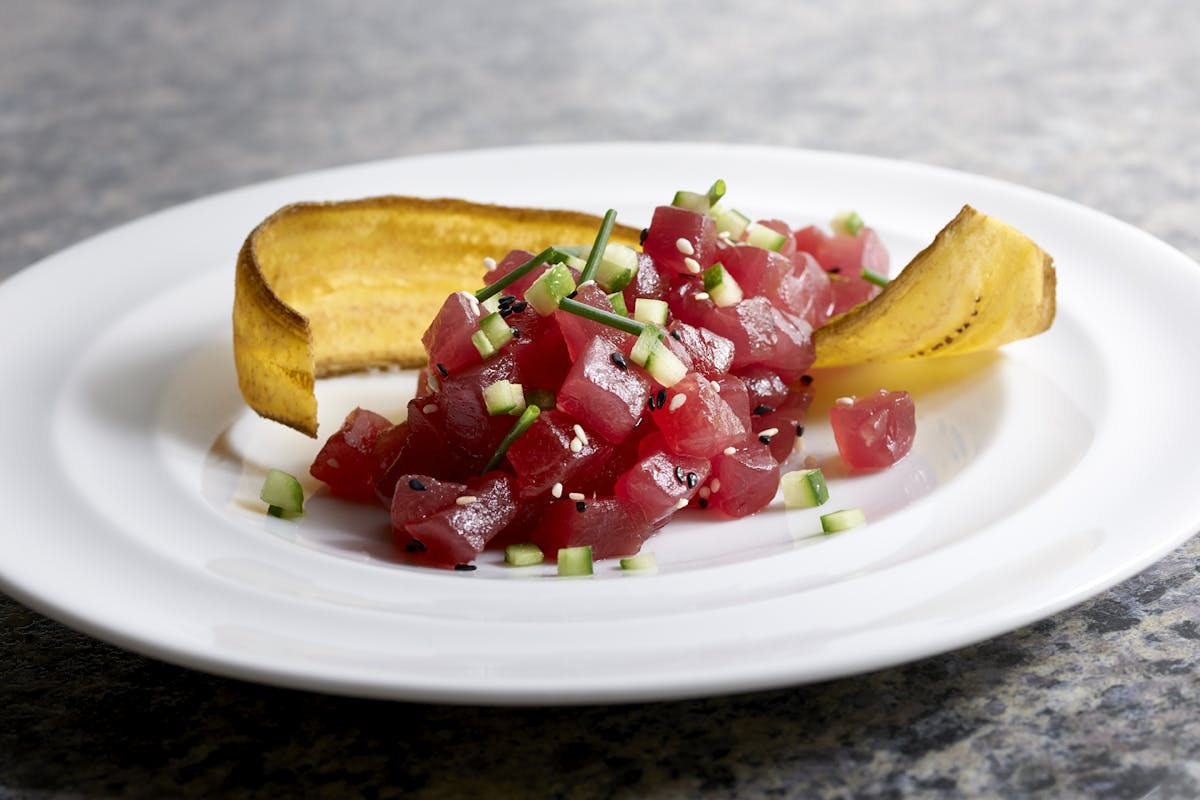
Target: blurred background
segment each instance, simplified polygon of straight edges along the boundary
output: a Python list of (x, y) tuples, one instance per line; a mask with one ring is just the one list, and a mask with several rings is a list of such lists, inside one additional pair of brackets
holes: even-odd
[[(174, 204), (262, 180), (346, 163), (452, 150), (563, 142), (641, 140), (753, 143), (863, 153), (961, 169), (1031, 186), (1111, 213), (1200, 259), (1200, 4), (1175, 0), (1047, 0), (1037, 3), (985, 3), (960, 0), (729, 2), (317, 2), (0, 0), (0, 278), (93, 234)], [(610, 709), (494, 710), (348, 700), (243, 684), (152, 662), (82, 636), (0, 597), (0, 798), (66, 796), (785, 797), (1012, 796), (1194, 797), (1200, 794), (1200, 707), (1197, 696), (1200, 547), (1195, 539), (1142, 575), (1073, 610), (993, 641), (907, 666), (821, 685), (736, 697)]]

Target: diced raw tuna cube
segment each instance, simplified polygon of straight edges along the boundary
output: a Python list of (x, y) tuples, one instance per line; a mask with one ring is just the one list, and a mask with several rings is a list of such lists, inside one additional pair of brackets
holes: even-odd
[(335, 496), (360, 502), (377, 502), (374, 480), (377, 462), (373, 448), (379, 435), (392, 427), (392, 423), (380, 414), (356, 407), (348, 414), (341, 428), (329, 437), (310, 466), (310, 475), (325, 482)]
[(405, 474), (398, 477), (390, 508), (391, 523), (397, 536), (397, 544), (403, 547), (408, 546), (412, 538), (405, 528), (408, 524), (417, 522), (452, 505), (458, 497), (467, 494), (467, 486), (463, 483), (442, 481), (432, 476), (415, 474)]
[(720, 395), (735, 413), (747, 431), (751, 428), (751, 407), (748, 392), (744, 383), (734, 375), (724, 374), (714, 380), (718, 385)]
[(654, 436), (658, 443), (617, 480), (614, 495), (637, 505), (653, 528), (661, 527), (680, 507), (680, 501), (690, 502), (710, 473), (709, 459), (671, 453), (661, 436)]
[(830, 409), (830, 419), (839, 453), (847, 465), (855, 469), (874, 469), (890, 466), (910, 451), (915, 437), (915, 407), (910, 395), (903, 391), (892, 392), (882, 389), (876, 393), (846, 402), (839, 400)]
[(753, 439), (734, 447), (733, 453), (722, 452), (714, 458), (712, 464), (712, 476), (708, 484), (709, 494), (708, 500), (709, 506), (730, 517), (743, 517), (764, 509), (772, 500), (779, 485), (780, 473), (779, 463), (771, 454), (767, 446)]
[(721, 397), (718, 384), (695, 373), (690, 373), (666, 391), (664, 405), (653, 412), (654, 420), (672, 452), (708, 458), (743, 439), (747, 432), (738, 415)]
[(532, 307), (518, 303), (512, 307), (522, 309), (509, 315), (506, 319), (511, 328), (516, 332), (513, 339), (504, 347), (504, 352), (513, 355), (525, 389), (541, 388), (553, 389), (561, 383), (571, 366), (571, 361), (564, 338), (558, 328), (558, 315), (542, 317)]
[[(711, 265), (717, 241), (715, 221), (708, 215), (685, 209), (671, 206), (659, 206), (654, 212), (642, 250), (651, 256), (659, 269), (667, 273), (688, 274), (697, 274)], [(689, 269), (687, 259), (693, 259), (697, 269)], [(681, 248), (680, 239), (686, 243)]]
[(379, 433), (373, 446), (374, 467), (372, 474), (372, 481), (376, 495), (383, 505), (390, 506), (396, 479), (395, 475), (389, 476), (390, 468), (398, 459), (409, 438), (410, 433), (408, 421), (404, 421)]
[(591, 498), (577, 502), (565, 497), (554, 502), (533, 534), (533, 540), (550, 559), (556, 559), (559, 548), (591, 545), (594, 559), (634, 555), (653, 531), (638, 506), (616, 497)]
[(812, 339), (812, 329), (805, 321), (777, 308), (771, 307), (771, 314), (775, 335), (775, 342), (771, 352), (761, 360), (762, 364), (779, 373), (784, 381), (789, 382), (796, 380), (811, 367), (815, 359), (815, 351)]
[(713, 309), (703, 320), (702, 325), (733, 342), (734, 350), (732, 369), (737, 369), (766, 361), (776, 348), (777, 340), (771, 302), (762, 296), (745, 299), (731, 306)]
[(856, 235), (843, 234), (827, 235), (818, 228), (812, 226), (796, 231), (794, 236), (798, 250), (811, 253), (830, 275), (834, 301), (833, 314), (839, 314), (875, 296), (880, 288), (862, 279), (861, 274), (864, 267), (884, 276), (888, 275), (889, 259), (886, 249), (873, 229), (864, 226)]
[(535, 495), (547, 492), (557, 483), (562, 483), (566, 492), (576, 491), (576, 484), (581, 484), (589, 473), (598, 469), (612, 454), (612, 446), (599, 435), (591, 433), (582, 425), (587, 441), (581, 439), (577, 450), (571, 443), (578, 438), (573, 426), (578, 424), (574, 418), (557, 409), (549, 409), (542, 412), (529, 429), (510, 446), (506, 456), (522, 487), (522, 492)]
[(431, 399), (445, 415), (445, 445), (450, 448), (459, 462), (472, 473), (478, 474), (513, 426), (514, 418), (508, 415), (490, 416), (483, 397), (483, 389), (501, 379), (522, 384), (522, 377), (513, 354), (502, 352), (486, 361), (451, 373), (441, 381), (441, 391)]
[(784, 277), (772, 299), (773, 305), (806, 320), (814, 329), (821, 326), (831, 317), (834, 305), (834, 297), (830, 278), (810, 253), (798, 252), (792, 256), (793, 270)]
[(455, 370), (462, 366), (480, 362), (480, 355), (470, 338), (478, 328), (481, 312), (479, 304), (470, 293), (461, 291), (449, 294), (422, 338), (431, 366), (442, 364), (446, 369)]
[(781, 463), (794, 451), (796, 439), (802, 436), (807, 411), (811, 401), (811, 395), (808, 391), (792, 390), (767, 413), (752, 415), (752, 429), (755, 434), (764, 436), (769, 440), (768, 446), (774, 458)]
[(674, 322), (669, 329), (669, 338), (676, 340), (688, 354), (686, 364), (690, 363), (689, 371), (695, 371), (707, 377), (712, 378), (728, 372), (732, 366), (734, 355), (734, 346), (732, 341), (706, 328), (694, 326), (684, 322)]
[[(560, 329), (571, 359), (576, 361), (592, 340), (596, 338), (603, 339), (627, 354), (636, 337), (605, 324), (593, 321), (559, 309), (554, 312), (554, 316)], [(593, 283), (588, 283), (578, 289), (574, 299), (579, 302), (607, 312), (613, 312), (613, 307), (606, 294), (599, 286)]]
[(770, 298), (775, 294), (782, 280), (792, 272), (792, 261), (779, 253), (752, 246), (739, 246), (729, 248), (721, 253), (719, 260), (741, 288), (745, 296), (761, 296)]
[(623, 296), (628, 310), (632, 313), (637, 298), (662, 299), (667, 293), (669, 282), (660, 272), (652, 257), (642, 251), (638, 256), (638, 271), (634, 279), (623, 291)]
[(627, 437), (644, 411), (651, 389), (651, 380), (608, 340), (596, 337), (587, 347), (573, 365), (557, 394), (557, 407), (582, 423), (587, 429), (595, 431), (611, 443), (618, 443)]
[(748, 393), (749, 403), (752, 413), (761, 406), (768, 406), (768, 411), (772, 411), (782, 404), (788, 393), (788, 386), (775, 371), (761, 365), (754, 365), (738, 371), (737, 375), (745, 385)]
[(426, 548), (418, 554), (420, 558), (441, 565), (469, 564), (485, 548), (488, 542), (510, 523), (516, 513), (516, 486), (512, 477), (502, 472), (494, 471), (468, 481), (465, 495), (461, 495), (450, 505), (419, 520), (407, 523), (405, 529), (411, 537)]

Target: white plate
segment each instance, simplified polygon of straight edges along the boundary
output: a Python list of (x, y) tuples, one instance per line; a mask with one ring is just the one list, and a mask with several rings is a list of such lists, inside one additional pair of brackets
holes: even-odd
[[(9, 423), (0, 477), (6, 518), (0, 538), (0, 588), (36, 609), (120, 646), (198, 669), (277, 684), (376, 697), (517, 704), (663, 699), (795, 684), (883, 667), (982, 640), (1066, 608), (1134, 574), (1181, 543), (1200, 526), (1200, 462), (1193, 406), (1200, 389), (1194, 364), (1200, 269), (1180, 253), (1129, 226), (1069, 202), (991, 180), (927, 167), (853, 156), (766, 148), (640, 144), (546, 147), (440, 155), (338, 169), (251, 187), (168, 210), (68, 249), (0, 285), (1, 415)], [(548, 567), (508, 569), (491, 555), (472, 573), (420, 569), (395, 562), (378, 514), (317, 497), (299, 523), (265, 517), (254, 495), (268, 465), (304, 473), (317, 443), (247, 413), (236, 389), (229, 352), (233, 262), (244, 234), (285, 202), (399, 193), (600, 211), (611, 205), (635, 225), (677, 188), (701, 186), (723, 176), (743, 211), (806, 223), (853, 207), (882, 233), (896, 263), (905, 263), (966, 201), (1025, 230), (1055, 256), (1059, 272), (1059, 316), (1051, 332), (993, 355), (870, 372), (852, 370), (817, 378), (825, 395), (892, 385), (916, 396), (919, 430), (914, 452), (892, 471), (831, 479), (832, 506), (863, 506), (872, 524), (837, 537), (813, 538), (817, 512), (786, 512), (778, 505), (746, 521), (717, 524), (693, 517), (651, 540), (662, 567), (656, 576), (627, 577), (605, 562), (593, 579), (556, 579)], [(324, 434), (357, 402), (389, 413), (402, 409), (412, 376), (392, 373), (328, 381), (319, 389)], [(833, 454), (827, 424), (815, 413), (805, 441), (819, 459)]]

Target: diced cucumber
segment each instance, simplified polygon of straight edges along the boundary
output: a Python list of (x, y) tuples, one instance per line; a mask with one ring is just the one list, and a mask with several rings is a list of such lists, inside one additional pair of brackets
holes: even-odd
[(576, 547), (561, 548), (558, 552), (557, 561), (557, 572), (559, 576), (588, 576), (593, 574), (593, 555), (591, 546), (580, 546)]
[(822, 529), (825, 533), (835, 533), (861, 526), (867, 522), (864, 512), (859, 508), (841, 510), (828, 513), (820, 517)]
[(480, 308), (487, 314), (499, 312), (499, 305), (500, 295), (496, 294), (480, 302)]
[(864, 226), (864, 222), (857, 212), (852, 210), (837, 214), (833, 219), (831, 223), (831, 228), (835, 233), (844, 234), (851, 236), (856, 236)]
[(497, 351), (514, 338), (512, 330), (506, 319), (498, 311), (483, 317), (480, 321), (480, 330)]
[(619, 563), (622, 571), (628, 571), (645, 572), (657, 569), (657, 564), (654, 552), (643, 552), (631, 557), (621, 558)]
[(786, 508), (809, 508), (821, 505), (827, 501), (829, 497), (827, 485), (821, 470), (817, 468), (799, 470), (783, 474), (781, 478), (781, 486)]
[(540, 316), (548, 316), (556, 310), (563, 299), (576, 289), (574, 279), (569, 269), (564, 264), (556, 264), (536, 279), (525, 293), (524, 298), (535, 310)]
[(644, 366), (656, 347), (661, 345), (661, 330), (651, 326), (644, 329), (639, 335), (630, 353), (631, 359), (638, 365)]
[(662, 386), (668, 388), (676, 384), (688, 373), (685, 366), (674, 353), (669, 350), (660, 340), (652, 350), (643, 366), (653, 379)]
[(530, 543), (522, 543), (505, 546), (505, 562), (510, 565), (519, 567), (539, 564), (543, 562), (544, 556), (542, 551), (537, 545)]
[(736, 281), (725, 269), (722, 263), (717, 262), (704, 272), (702, 277), (705, 290), (709, 295), (714, 304), (719, 307), (731, 306), (741, 301), (744, 295), (740, 286)]
[(499, 380), (485, 387), (482, 392), (485, 404), (489, 414), (493, 416), (505, 414), (517, 415), (524, 411), (526, 404), (521, 384), (511, 382), (507, 380)]
[(689, 191), (677, 191), (672, 200), (671, 205), (677, 207), (698, 212), (702, 214), (708, 213), (711, 203), (707, 195)]
[(270, 469), (265, 478), (260, 494), (260, 499), (269, 505), (268, 511), (272, 516), (289, 517), (303, 514), (303, 508), (304, 498), (302, 486), (296, 478), (289, 473), (276, 469)]
[(787, 236), (759, 223), (750, 223), (746, 230), (748, 244), (769, 250), (779, 252), (787, 240)]
[(471, 335), (470, 339), (482, 358), (487, 359), (496, 353), (497, 349), (491, 342), (482, 330), (478, 330)]
[[(638, 270), (639, 265), (636, 251), (627, 246), (613, 243), (606, 246), (596, 269), (595, 280), (606, 292), (617, 292), (622, 290), (632, 281)], [(589, 247), (584, 257), (591, 255)]]
[(636, 298), (633, 318), (638, 321), (644, 322), (652, 325), (665, 326), (668, 318), (669, 308), (667, 301), (648, 298)]
[(740, 240), (750, 223), (750, 219), (735, 209), (728, 209), (716, 203), (709, 211), (709, 215), (713, 217), (716, 223), (718, 233), (728, 233), (730, 239), (736, 242)]
[(607, 295), (610, 303), (613, 307), (614, 313), (628, 317), (629, 313), (625, 301), (623, 293), (619, 292), (614, 292)]

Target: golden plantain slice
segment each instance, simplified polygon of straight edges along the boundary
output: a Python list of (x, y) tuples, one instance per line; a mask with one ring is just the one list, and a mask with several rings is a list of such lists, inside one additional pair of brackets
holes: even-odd
[[(279, 210), (250, 232), (238, 256), (233, 317), (234, 356), (242, 396), (257, 413), (315, 437), (317, 430), (315, 378), (380, 366), (421, 366), (426, 360), (420, 337), (448, 293), (480, 287), (483, 257), (499, 258), (516, 247), (536, 251), (553, 244), (591, 243), (601, 223), (598, 217), (576, 212), (504, 207), (457, 200), (390, 196), (343, 202), (292, 204)], [(636, 246), (640, 230), (617, 224), (609, 240)]]
[(996, 348), (1009, 342), (1034, 335), (1049, 328), (1055, 315), (1056, 276), (1051, 257), (1019, 231), (966, 205), (877, 297), (835, 318), (814, 333), (817, 368), (957, 354)]

